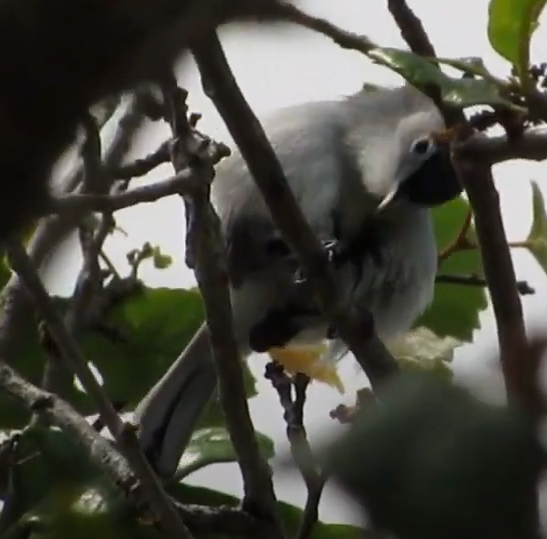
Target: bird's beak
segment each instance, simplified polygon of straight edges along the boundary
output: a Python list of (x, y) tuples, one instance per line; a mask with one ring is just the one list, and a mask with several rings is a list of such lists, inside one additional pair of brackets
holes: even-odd
[(376, 209), (377, 213), (381, 211), (394, 199), (398, 192), (399, 188), (400, 187), (399, 182), (395, 182), (391, 189), (390, 190), (384, 197), (378, 205)]

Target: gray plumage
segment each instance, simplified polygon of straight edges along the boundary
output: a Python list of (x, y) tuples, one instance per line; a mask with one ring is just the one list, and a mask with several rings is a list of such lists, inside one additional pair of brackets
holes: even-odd
[[(364, 303), (372, 313), (379, 336), (386, 339), (406, 331), (432, 300), (437, 257), (433, 228), (428, 207), (450, 200), (461, 192), (448, 156), (443, 156), (430, 138), (431, 133), (444, 128), (439, 112), (431, 101), (412, 87), (406, 87), (357, 94), (341, 100), (310, 103), (282, 109), (263, 121), (264, 128), (283, 168), (292, 191), (316, 235), (323, 241), (358, 238), (366, 223), (372, 222), (379, 256), (375, 258), (365, 244), (359, 253), (357, 273), (354, 260), (337, 266), (336, 277), (345, 299)], [(313, 307), (311, 294), (293, 284), (295, 262), (272, 248), (281, 237), (272, 222), (265, 204), (239, 152), (219, 163), (212, 189), (212, 202), (220, 218), (226, 241), (235, 329), (243, 358), (250, 354), (249, 331), (272, 309), (281, 309), (289, 303)], [(203, 326), (188, 347), (139, 405), (135, 415), (140, 426), (139, 441), (160, 474), (171, 475), (201, 413), (215, 391), (216, 381), (206, 330)], [(325, 338), (329, 322), (320, 316), (302, 315), (298, 320), (300, 331), (290, 342), (316, 342)], [(392, 200), (377, 212), (378, 205), (384, 199)]]

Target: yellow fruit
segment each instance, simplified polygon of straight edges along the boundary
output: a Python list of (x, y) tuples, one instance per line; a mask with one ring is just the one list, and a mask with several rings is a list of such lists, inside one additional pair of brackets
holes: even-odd
[(292, 375), (299, 373), (307, 375), (310, 379), (319, 381), (337, 389), (342, 395), (345, 391), (344, 386), (337, 372), (336, 364), (332, 362), (326, 361), (321, 357), (327, 349), (325, 344), (318, 345), (295, 345), (288, 348), (271, 348), (268, 353), (272, 360), (282, 365), (287, 372)]

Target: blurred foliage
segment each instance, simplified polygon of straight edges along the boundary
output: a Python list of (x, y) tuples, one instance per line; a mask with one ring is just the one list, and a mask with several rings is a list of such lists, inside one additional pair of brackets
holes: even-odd
[(381, 405), (364, 406), (359, 409), (348, 432), (330, 448), (327, 458), (329, 468), (338, 482), (363, 505), (375, 525), (400, 537), (411, 539), (460, 539), (464, 537), (491, 539), (502, 537), (526, 537), (528, 514), (523, 510), (539, 469), (539, 454), (537, 450), (534, 424), (516, 409), (488, 405), (434, 376), (414, 372), (402, 375), (387, 385), (383, 392)]

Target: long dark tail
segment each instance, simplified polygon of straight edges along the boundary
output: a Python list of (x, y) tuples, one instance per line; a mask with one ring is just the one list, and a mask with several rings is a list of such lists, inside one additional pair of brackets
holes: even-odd
[(160, 475), (170, 477), (175, 473), (181, 457), (200, 417), (215, 391), (217, 382), (211, 351), (207, 326), (203, 324), (183, 352), (176, 360), (171, 367), (142, 400), (135, 410), (135, 419), (139, 427), (138, 439), (142, 449), (153, 466)]

